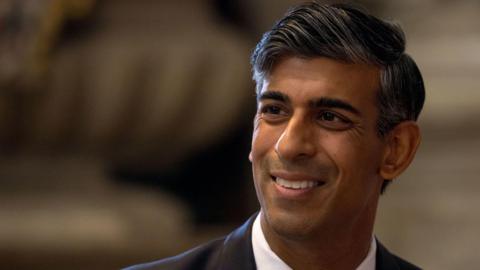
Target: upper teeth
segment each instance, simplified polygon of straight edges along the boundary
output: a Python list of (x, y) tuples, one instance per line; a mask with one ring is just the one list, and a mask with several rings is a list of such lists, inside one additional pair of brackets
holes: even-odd
[(275, 181), (280, 185), (287, 188), (298, 189), (302, 189), (314, 187), (318, 185), (318, 182), (316, 181), (290, 181), (277, 177)]

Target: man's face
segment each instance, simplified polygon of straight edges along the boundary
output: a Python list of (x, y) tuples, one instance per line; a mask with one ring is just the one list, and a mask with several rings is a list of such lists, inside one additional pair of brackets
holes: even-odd
[(379, 69), (371, 66), (356, 64), (348, 64), (326, 58), (303, 59), (291, 57), (280, 60), (265, 81), (258, 98), (258, 107), (255, 119), (251, 153), (249, 157), (252, 163), (255, 187), (263, 212), (262, 225), (265, 230), (296, 239), (331, 232), (346, 230), (352, 231), (356, 226), (368, 226), (373, 222), (381, 185), (383, 181), (379, 174), (379, 168), (383, 158), (385, 147), (383, 140), (377, 135), (376, 126), (378, 115), (376, 96), (379, 86)]

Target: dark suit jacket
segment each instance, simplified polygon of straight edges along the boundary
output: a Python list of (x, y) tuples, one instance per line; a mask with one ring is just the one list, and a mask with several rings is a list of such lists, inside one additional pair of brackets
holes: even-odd
[[(195, 248), (179, 255), (161, 260), (129, 267), (124, 270), (223, 270), (255, 270), (256, 268), (251, 241), (252, 225), (257, 215), (253, 215), (247, 222), (225, 237), (210, 242)], [(376, 270), (418, 270), (419, 268), (390, 253), (388, 250), (377, 241), (376, 264)]]

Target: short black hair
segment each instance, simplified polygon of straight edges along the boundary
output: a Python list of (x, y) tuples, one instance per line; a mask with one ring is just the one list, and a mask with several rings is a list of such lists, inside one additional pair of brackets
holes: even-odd
[[(269, 74), (277, 62), (284, 57), (293, 56), (304, 58), (325, 57), (350, 63), (363, 63), (380, 67), (380, 88), (377, 95), (379, 115), (377, 122), (377, 131), (379, 136), (383, 137), (398, 124), (403, 121), (411, 120), (416, 121), (423, 107), (425, 96), (425, 90), (422, 76), (415, 62), (405, 51), (406, 42), (404, 33), (398, 24), (376, 18), (361, 8), (346, 4), (322, 4), (315, 2), (310, 2), (293, 8), (269, 30), (263, 36), (253, 52), (251, 59), (253, 70), (253, 77), (257, 84), (257, 95), (261, 89), (264, 80)], [(382, 188), (383, 192), (390, 181), (384, 181)]]

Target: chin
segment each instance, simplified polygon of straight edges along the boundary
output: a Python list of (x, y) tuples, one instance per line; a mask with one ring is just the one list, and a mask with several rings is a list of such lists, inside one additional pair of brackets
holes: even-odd
[(307, 215), (300, 214), (278, 209), (272, 210), (265, 214), (266, 221), (266, 225), (277, 235), (283, 238), (293, 240), (300, 240), (308, 238), (315, 234), (315, 232), (318, 226), (315, 226), (316, 222), (311, 218)]

